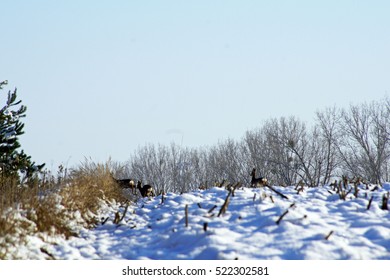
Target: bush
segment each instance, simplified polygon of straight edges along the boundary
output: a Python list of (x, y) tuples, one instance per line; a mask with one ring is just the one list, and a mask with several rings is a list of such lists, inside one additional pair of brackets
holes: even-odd
[(34, 235), (44, 239), (48, 236), (60, 235), (66, 238), (77, 235), (81, 227), (92, 228), (100, 222), (97, 218), (99, 211), (104, 204), (108, 205), (125, 202), (126, 198), (112, 177), (110, 172), (115, 168), (110, 161), (104, 164), (98, 164), (86, 161), (82, 165), (70, 171), (69, 175), (62, 176), (68, 172), (60, 172), (58, 177), (54, 178), (50, 175), (44, 176), (28, 187), (5, 188), (5, 191), (1, 197), (0, 212), (0, 259), (19, 258), (14, 248), (27, 242), (27, 236)]

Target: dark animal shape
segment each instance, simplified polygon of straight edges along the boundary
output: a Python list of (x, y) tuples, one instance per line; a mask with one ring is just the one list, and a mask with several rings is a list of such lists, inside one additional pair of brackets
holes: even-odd
[(147, 184), (142, 186), (142, 181), (138, 181), (137, 184), (137, 190), (138, 188), (140, 192), (142, 197), (147, 197), (154, 196), (153, 186)]
[(127, 188), (131, 189), (133, 194), (135, 194), (136, 189), (135, 180), (133, 179), (117, 179), (112, 176), (112, 177), (117, 184), (122, 188), (127, 189)]
[(255, 187), (259, 186), (261, 187), (266, 186), (268, 185), (268, 181), (267, 179), (262, 177), (256, 178), (256, 170), (254, 167), (251, 173), (252, 178), (251, 181), (251, 187)]

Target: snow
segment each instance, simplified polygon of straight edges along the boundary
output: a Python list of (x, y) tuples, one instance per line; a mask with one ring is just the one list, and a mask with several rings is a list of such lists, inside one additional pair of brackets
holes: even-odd
[[(390, 184), (386, 184), (376, 192), (361, 187), (358, 199), (352, 193), (343, 201), (338, 195), (329, 193), (330, 187), (306, 188), (298, 194), (294, 187), (274, 187), (290, 199), (284, 199), (268, 189), (240, 188), (231, 197), (225, 214), (217, 216), (228, 194), (226, 189), (218, 187), (181, 194), (169, 193), (165, 195), (163, 204), (161, 196), (141, 199), (129, 205), (124, 219), (118, 224), (113, 223), (116, 212), (124, 213), (124, 207), (116, 204), (103, 207), (98, 218), (102, 221), (109, 217), (108, 221), (92, 229), (80, 228), (80, 236), (71, 238), (31, 236), (28, 243), (17, 246), (18, 255), (28, 259), (45, 259), (49, 254), (56, 259), (137, 259), (182, 260), (193, 259), (266, 259), (274, 260), (297, 259), (319, 260), (362, 259), (390, 259), (390, 211), (381, 209), (382, 196), (390, 190)], [(186, 227), (185, 208), (188, 204), (188, 227)], [(368, 200), (374, 195), (371, 207), (367, 210)], [(277, 223), (283, 213), (283, 218)]]

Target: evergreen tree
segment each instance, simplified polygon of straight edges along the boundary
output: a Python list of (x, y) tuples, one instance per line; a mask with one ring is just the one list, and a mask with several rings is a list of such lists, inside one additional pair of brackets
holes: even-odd
[[(24, 126), (20, 119), (26, 116), (27, 107), (21, 104), (21, 100), (17, 100), (17, 89), (13, 91), (8, 91), (8, 95), (6, 103), (0, 110), (0, 173), (3, 175), (16, 175), (20, 172), (25, 174), (26, 177), (31, 177), (35, 172), (39, 171), (43, 168), (44, 164), (38, 165), (31, 161), (31, 157), (25, 154), (23, 150), (19, 150), (21, 146), (19, 142), (19, 136), (24, 134), (23, 128)], [(0, 90), (9, 83), (3, 80), (0, 84)]]

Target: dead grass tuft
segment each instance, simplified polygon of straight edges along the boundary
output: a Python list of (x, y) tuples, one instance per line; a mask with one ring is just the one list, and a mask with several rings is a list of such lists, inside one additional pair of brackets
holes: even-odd
[(121, 189), (117, 185), (112, 178), (111, 173), (117, 166), (110, 161), (102, 164), (86, 161), (68, 173), (62, 167), (56, 178), (45, 173), (41, 178), (36, 178), (27, 185), (22, 185), (14, 178), (0, 178), (0, 259), (20, 258), (12, 253), (18, 246), (27, 242), (26, 236), (44, 233), (48, 235), (61, 235), (65, 237), (76, 236), (80, 226), (92, 228), (99, 222), (96, 217), (103, 204), (120, 203), (126, 201)]
[(88, 220), (90, 217), (91, 211), (94, 215), (101, 207), (101, 203), (108, 203), (123, 202), (127, 199), (123, 195), (122, 191), (114, 181), (111, 175), (112, 167), (112, 163), (109, 161), (103, 164), (86, 161), (76, 169), (71, 171), (69, 183), (64, 187), (61, 190), (60, 194), (63, 199), (63, 203), (66, 208), (73, 211), (80, 211), (82, 217)]

